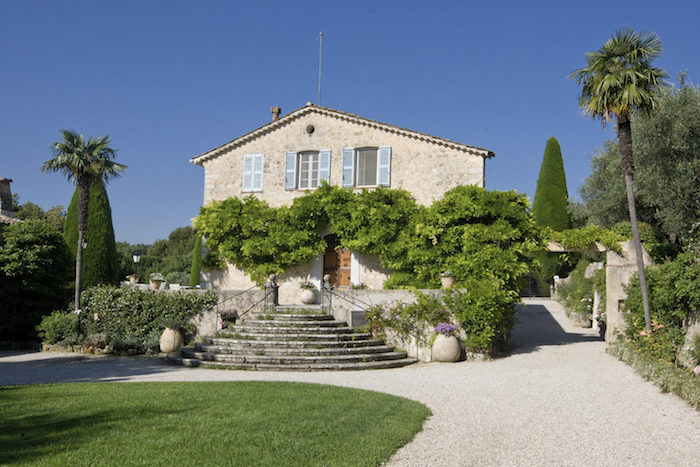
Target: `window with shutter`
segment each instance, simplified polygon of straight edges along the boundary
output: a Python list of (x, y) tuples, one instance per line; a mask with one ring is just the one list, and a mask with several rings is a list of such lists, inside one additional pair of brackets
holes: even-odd
[(348, 147), (343, 149), (342, 169), (342, 187), (359, 187), (390, 186), (391, 146), (379, 146), (381, 147), (353, 148)]
[(244, 156), (243, 160), (242, 181), (242, 191), (246, 192), (255, 191), (262, 191), (263, 185), (263, 154), (249, 154)]

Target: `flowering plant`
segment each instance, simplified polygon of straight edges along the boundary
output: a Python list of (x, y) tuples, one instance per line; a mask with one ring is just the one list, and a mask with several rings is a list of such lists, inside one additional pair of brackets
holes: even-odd
[(150, 281), (165, 281), (165, 277), (160, 273), (151, 273), (149, 277)]
[(455, 326), (451, 324), (443, 322), (441, 322), (435, 327), (435, 331), (446, 336), (447, 337), (453, 336), (456, 332), (458, 328)]
[(300, 288), (302, 289), (306, 289), (311, 290), (315, 289), (315, 288), (314, 284), (309, 281), (305, 281), (300, 284)]
[(358, 284), (351, 283), (350, 288), (353, 290), (360, 290), (367, 289), (367, 285), (362, 282), (356, 283)]
[(453, 276), (453, 272), (449, 270), (445, 270), (447, 271), (443, 271), (440, 275), (443, 277), (449, 277)]

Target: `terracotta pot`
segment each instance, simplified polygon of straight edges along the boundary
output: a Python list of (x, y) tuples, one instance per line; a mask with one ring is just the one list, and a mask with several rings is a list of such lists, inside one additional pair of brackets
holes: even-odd
[(446, 336), (443, 334), (438, 334), (432, 346), (432, 355), (434, 360), (441, 362), (454, 362), (458, 360), (461, 354), (461, 346), (458, 340), (455, 336)]
[(315, 303), (316, 299), (316, 297), (314, 291), (310, 289), (303, 289), (300, 295), (300, 299), (303, 304), (311, 304)]
[(177, 329), (165, 328), (161, 336), (160, 341), (160, 351), (169, 355), (175, 355), (179, 354), (179, 350), (184, 344), (184, 339), (182, 333)]
[(445, 277), (441, 277), (441, 281), (443, 289), (444, 288), (449, 288), (453, 285), (455, 281), (454, 277), (450, 276), (443, 276)]
[(153, 281), (149, 281), (151, 290), (158, 290), (161, 288), (163, 281), (157, 280)]

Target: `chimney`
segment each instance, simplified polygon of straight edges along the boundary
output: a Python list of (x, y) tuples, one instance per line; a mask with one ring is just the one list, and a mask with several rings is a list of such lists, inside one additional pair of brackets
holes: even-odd
[(271, 111), (273, 115), (273, 117), (272, 121), (274, 121), (278, 120), (280, 115), (281, 111), (280, 107), (276, 106), (275, 107), (271, 107)]
[(12, 196), (10, 186), (12, 180), (4, 178), (0, 178), (0, 214), (9, 217), (14, 217), (14, 213), (12, 210), (13, 205), (12, 200)]

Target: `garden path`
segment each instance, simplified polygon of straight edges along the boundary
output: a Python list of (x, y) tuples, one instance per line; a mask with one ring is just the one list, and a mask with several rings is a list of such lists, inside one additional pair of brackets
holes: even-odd
[(415, 439), (395, 454), (389, 466), (686, 466), (699, 465), (697, 447), (700, 443), (700, 413), (675, 396), (661, 393), (655, 385), (644, 381), (628, 366), (605, 352), (606, 345), (592, 330), (571, 327), (559, 303), (544, 299), (526, 299), (513, 334), (513, 350), (509, 356), (491, 361), (419, 364), (397, 369), (356, 372), (292, 373), (206, 370), (169, 366), (158, 358), (112, 357), (79, 357), (67, 354), (0, 352), (0, 385), (80, 381), (199, 381), (280, 380), (330, 384), (385, 392), (420, 401), (432, 409), (433, 415)]

